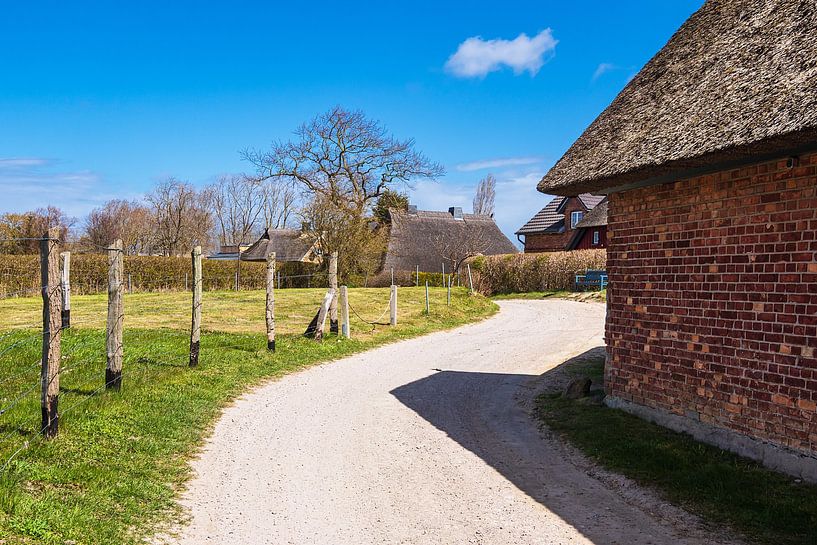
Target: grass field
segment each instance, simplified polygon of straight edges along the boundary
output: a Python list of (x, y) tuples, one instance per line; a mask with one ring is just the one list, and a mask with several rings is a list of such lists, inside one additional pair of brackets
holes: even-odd
[[(670, 431), (619, 410), (565, 399), (558, 395), (543, 395), (538, 399), (537, 414), (544, 423), (603, 466), (654, 489), (674, 504), (679, 505), (717, 525), (727, 524), (749, 537), (752, 542), (774, 545), (804, 545), (817, 543), (817, 487), (767, 469), (752, 461), (694, 440), (691, 436)], [(591, 377), (594, 382), (603, 380), (603, 359), (568, 371), (573, 375)]]
[(431, 315), (424, 315), (424, 289), (400, 288), (398, 326), (370, 325), (364, 321), (388, 321), (388, 289), (350, 290), (350, 304), (365, 320), (352, 315), (353, 340), (342, 340), (333, 335), (320, 344), (300, 336), (317, 308), (325, 289), (285, 289), (276, 292), (277, 353), (266, 352), (263, 292), (205, 292), (203, 303), (203, 329), (200, 367), (187, 368), (191, 295), (183, 293), (127, 294), (124, 342), (123, 389), (120, 393), (104, 392), (105, 345), (104, 330), (106, 296), (80, 296), (72, 298), (72, 328), (63, 332), (59, 437), (46, 443), (37, 437), (40, 421), (38, 378), (41, 335), (36, 328), (41, 316), (41, 301), (37, 298), (0, 300), (0, 407), (11, 408), (0, 414), (0, 466), (17, 452), (0, 476), (0, 543), (33, 544), (117, 545), (140, 542), (162, 525), (181, 517), (173, 498), (188, 476), (187, 460), (208, 433), (223, 406), (254, 383), (393, 341), (463, 324), (491, 315), (498, 308), (486, 298), (468, 295), (465, 289), (454, 290), (451, 307), (446, 306), (444, 289), (431, 289)]

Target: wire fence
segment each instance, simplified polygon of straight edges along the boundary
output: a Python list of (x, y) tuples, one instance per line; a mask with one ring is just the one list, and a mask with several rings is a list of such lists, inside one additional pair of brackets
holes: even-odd
[[(43, 322), (30, 322), (32, 314), (25, 314), (27, 321), (13, 322), (13, 329), (0, 332), (0, 452), (9, 456), (0, 459), (0, 477), (37, 441), (44, 440), (65, 423), (65, 418), (96, 400), (104, 403), (106, 390), (118, 389), (123, 380), (131, 382), (157, 380), (171, 368), (192, 366), (194, 350), (198, 359), (201, 301), (196, 294), (199, 290), (252, 289), (284, 289), (291, 287), (337, 287), (337, 276), (322, 271), (286, 269), (274, 275), (270, 286), (266, 265), (238, 270), (225, 269), (222, 262), (210, 267), (198, 260), (170, 258), (129, 259), (121, 254), (78, 256), (57, 260), (58, 244), (52, 250), (44, 249), (43, 256), (0, 256), (0, 299), (40, 295), (43, 300)], [(124, 294), (155, 291), (177, 291), (182, 289), (194, 292), (191, 303), (192, 325), (187, 313), (172, 329), (161, 329), (160, 337), (146, 344), (138, 341), (144, 330), (123, 328), (127, 310), (119, 302)], [(317, 310), (313, 323), (318, 323), (314, 339), (321, 339), (331, 305), (333, 325), (346, 324), (344, 336), (349, 336), (351, 320), (369, 327), (397, 325), (397, 293), (394, 286), (387, 301), (378, 301), (364, 310), (350, 304), (345, 286), (342, 290), (307, 292)], [(85, 299), (71, 302), (71, 294), (108, 292), (107, 322), (102, 320), (103, 309)], [(163, 315), (162, 328), (168, 327), (167, 316), (182, 316), (170, 312), (161, 300), (152, 312)], [(267, 321), (268, 349), (274, 350), (274, 327)], [(429, 277), (417, 272), (405, 282), (428, 282)], [(65, 312), (86, 304), (97, 310), (71, 314)], [(42, 278), (62, 278), (55, 284), (41, 286)], [(51, 395), (62, 398), (60, 405), (47, 406)], [(302, 316), (304, 329), (310, 332), (309, 316)], [(400, 280), (390, 271), (389, 280), (393, 286)], [(449, 274), (441, 282), (450, 286), (454, 281)], [(337, 272), (336, 253), (329, 268)], [(53, 329), (54, 316), (61, 319), (61, 325)], [(264, 307), (254, 308), (252, 312), (265, 313)], [(19, 258), (11, 265), (8, 257)], [(235, 304), (249, 304), (237, 298)], [(201, 286), (193, 284), (200, 277)]]

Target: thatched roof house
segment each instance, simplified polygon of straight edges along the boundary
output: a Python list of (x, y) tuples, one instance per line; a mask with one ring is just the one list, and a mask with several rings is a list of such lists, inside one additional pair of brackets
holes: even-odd
[(588, 190), (608, 194), (608, 275), (606, 403), (634, 413), (813, 481), (817, 481), (817, 268), (817, 4), (814, 0), (707, 0), (582, 135), (539, 183), (539, 191), (568, 196)]
[(317, 262), (317, 254), (314, 243), (300, 230), (294, 229), (267, 229), (261, 237), (245, 251), (241, 255), (241, 261), (265, 261), (271, 252), (276, 252), (276, 262)]
[(447, 271), (451, 272), (463, 259), (476, 255), (489, 255), (517, 253), (517, 248), (501, 231), (491, 216), (470, 214), (464, 214), (460, 207), (451, 207), (448, 212), (417, 210), (416, 206), (410, 206), (408, 211), (391, 210), (391, 229), (387, 252), (384, 263), (384, 270), (413, 271), (418, 267), (420, 271), (431, 272), (441, 271), (444, 262)]

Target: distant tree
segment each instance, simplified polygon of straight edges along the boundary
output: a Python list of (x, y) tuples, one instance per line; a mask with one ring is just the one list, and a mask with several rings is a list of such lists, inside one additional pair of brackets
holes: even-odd
[(391, 221), (389, 213), (389, 209), (404, 211), (408, 210), (409, 200), (408, 196), (402, 193), (388, 189), (386, 189), (376, 201), (373, 207), (373, 217), (382, 225), (390, 224)]
[(292, 180), (281, 178), (270, 178), (268, 179), (256, 178), (257, 183), (261, 186), (263, 194), (263, 205), (264, 227), (269, 229), (286, 228), (296, 210), (298, 193)]
[(39, 249), (39, 239), (51, 227), (60, 227), (60, 237), (61, 241), (67, 241), (71, 227), (75, 224), (76, 220), (68, 216), (59, 208), (52, 206), (22, 213), (7, 213), (0, 216), (0, 240), (0, 249), (3, 253), (26, 254), (37, 253)]
[(255, 179), (241, 175), (226, 175), (219, 178), (217, 182), (205, 189), (204, 196), (213, 213), (220, 244), (240, 244), (247, 241), (252, 233), (257, 231), (258, 223), (262, 219), (265, 205), (265, 198), (262, 183)]
[(495, 201), (496, 180), (493, 174), (489, 174), (479, 181), (473, 201), (473, 213), (481, 215), (491, 215), (494, 213)]
[(428, 242), (430, 250), (436, 253), (442, 260), (448, 264), (447, 269), (454, 273), (458, 272), (462, 264), (469, 258), (484, 254), (491, 247), (491, 240), (485, 231), (477, 228), (470, 227), (463, 222), (459, 222), (451, 228), (450, 232), (433, 234)]
[(444, 174), (444, 168), (415, 150), (413, 139), (397, 140), (379, 122), (369, 119), (361, 112), (336, 107), (296, 129), (294, 141), (274, 143), (269, 151), (246, 151), (243, 156), (257, 167), (261, 179), (280, 178), (293, 180), (309, 193), (331, 201), (337, 206), (350, 209), (357, 217), (364, 217), (368, 207), (385, 191), (419, 178), (433, 179)]
[(268, 151), (244, 151), (244, 157), (256, 167), (258, 180), (277, 180), (294, 183), (301, 191), (305, 205), (299, 214), (309, 227), (308, 231), (324, 252), (339, 251), (341, 274), (364, 274), (379, 266), (385, 246), (383, 242), (384, 234), (372, 226), (371, 215), (376, 200), (388, 191), (403, 186), (407, 187), (416, 179), (433, 179), (444, 174), (444, 169), (414, 149), (414, 140), (397, 140), (379, 122), (369, 119), (361, 112), (336, 107), (299, 127), (292, 141), (274, 143)]
[(86, 246), (92, 251), (101, 251), (117, 239), (121, 239), (126, 253), (130, 255), (137, 255), (141, 253), (150, 253), (153, 240), (153, 225), (151, 219), (151, 211), (144, 205), (136, 201), (120, 200), (110, 200), (101, 207), (92, 210), (86, 218), (84, 234), (80, 240), (80, 244)]
[(165, 255), (178, 255), (189, 252), (192, 247), (197, 244), (207, 247), (213, 223), (211, 214), (205, 197), (197, 192), (191, 184), (173, 178), (169, 178), (157, 184), (153, 191), (145, 197), (151, 208), (155, 238), (155, 249)]

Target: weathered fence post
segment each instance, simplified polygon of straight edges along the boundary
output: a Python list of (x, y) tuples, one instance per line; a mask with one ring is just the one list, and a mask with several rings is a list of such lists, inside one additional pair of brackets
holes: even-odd
[(419, 287), (419, 265), (416, 265), (416, 286)]
[(471, 270), (470, 263), (467, 266), (468, 275), (469, 287), (469, 293), (472, 294), (474, 290)]
[(395, 268), (391, 267), (391, 284), (389, 285), (394, 285), (394, 269)]
[(192, 319), (190, 345), (189, 366), (193, 367), (198, 365), (199, 360), (201, 323), (202, 285), (201, 251), (201, 246), (195, 246), (191, 254), (192, 258), (193, 277), (192, 298)]
[(450, 306), (451, 304), (451, 291), (452, 279), (452, 275), (449, 275), (447, 285), (447, 305)]
[(349, 307), (347, 286), (340, 286), (340, 294), (341, 322), (341, 327), (342, 335), (348, 339), (351, 338), (349, 315)]
[(319, 342), (323, 339), (325, 324), (331, 302), (335, 295), (334, 291), (331, 287), (325, 295), (317, 313), (305, 331), (304, 336), (308, 337), (312, 337)]
[(237, 270), (235, 273), (234, 287), (235, 291), (239, 291), (239, 274)]
[(44, 234), (40, 244), (40, 259), (43, 308), (43, 336), (41, 370), (41, 397), (42, 431), (45, 438), (52, 438), (58, 434), (58, 408), (60, 361), (61, 357), (61, 312), (62, 296), (60, 292), (59, 250), (60, 228), (51, 228)]
[(122, 288), (123, 284), (123, 248), (122, 241), (117, 238), (108, 249), (108, 305), (106, 335), (106, 365), (105, 384), (107, 389), (120, 391), (122, 378), (123, 340), (122, 342), (124, 313)]
[(397, 286), (393, 284), (391, 285), (390, 302), (390, 326), (397, 326)]
[(445, 264), (443, 261), (442, 266), (442, 273), (441, 284), (444, 288), (445, 284)]
[(266, 282), (266, 311), (265, 311), (267, 335), (267, 348), (271, 351), (275, 352), (275, 329), (274, 306), (275, 273), (276, 257), (275, 252), (271, 252), (267, 257)]
[(338, 333), (338, 270), (338, 251), (333, 251), (330, 256), (328, 276), (329, 284), (329, 289), (333, 291), (333, 297), (330, 303), (329, 313), (330, 325), (330, 332), (334, 333)]
[(427, 315), (430, 313), (429, 298), (429, 291), (428, 280), (426, 280), (425, 285), (425, 312)]
[(71, 292), (70, 287), (70, 252), (63, 252), (59, 255), (62, 259), (61, 284), (62, 290), (62, 308), (61, 315), (62, 329), (70, 328), (70, 296)]
[(128, 273), (128, 293), (131, 294), (133, 293), (132, 278), (132, 277), (131, 273)]
[(280, 291), (281, 287), (281, 274), (279, 270), (277, 273), (277, 287)]
[(185, 272), (184, 283), (185, 290), (186, 292), (189, 288), (189, 285), (188, 274), (189, 273)]

